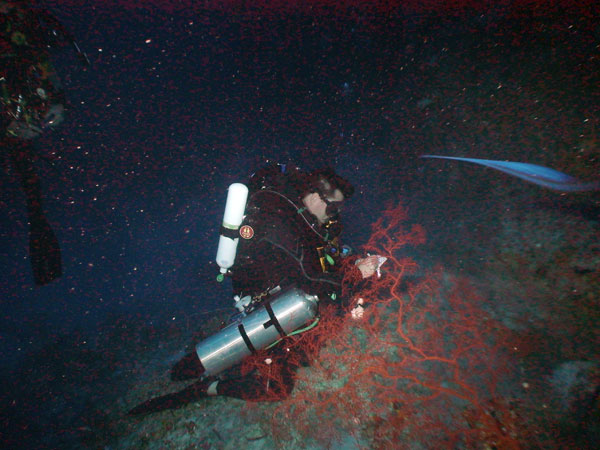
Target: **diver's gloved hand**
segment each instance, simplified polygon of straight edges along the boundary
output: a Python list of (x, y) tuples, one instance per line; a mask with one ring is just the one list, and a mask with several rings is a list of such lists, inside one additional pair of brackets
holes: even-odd
[(380, 267), (387, 261), (386, 257), (378, 255), (370, 255), (366, 258), (356, 260), (355, 264), (362, 274), (363, 278), (367, 278), (377, 273), (379, 278), (381, 276)]
[(363, 318), (364, 314), (365, 303), (363, 298), (358, 298), (358, 299), (354, 307), (350, 312), (351, 313), (351, 317), (355, 320), (359, 320)]
[(47, 221), (45, 217), (40, 215), (35, 217), (30, 217), (29, 245), (30, 253), (30, 260), (34, 278), (36, 285), (45, 285), (58, 278), (62, 275), (62, 266), (60, 246), (56, 237), (50, 225)]
[(208, 380), (199, 380), (199, 381), (178, 392), (151, 399), (135, 407), (128, 412), (128, 415), (142, 415), (166, 410), (179, 408), (184, 406), (208, 395), (207, 390), (210, 383)]
[(48, 111), (44, 117), (42, 124), (42, 128), (54, 127), (58, 125), (63, 122), (64, 118), (64, 107), (61, 103), (56, 103), (51, 105)]

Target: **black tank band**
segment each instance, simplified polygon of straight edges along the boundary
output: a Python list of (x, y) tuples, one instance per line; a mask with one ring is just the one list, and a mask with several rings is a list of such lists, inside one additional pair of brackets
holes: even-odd
[(227, 228), (221, 225), (219, 233), (224, 236), (229, 238), (233, 240), (240, 237), (239, 234), (239, 227), (235, 229)]
[(247, 347), (250, 351), (252, 354), (256, 353), (256, 350), (253, 345), (245, 331), (245, 330), (242, 324), (238, 324), (238, 330)]
[(265, 308), (271, 320), (270, 320), (263, 325), (265, 329), (271, 326), (275, 326), (281, 337), (285, 337), (287, 335), (281, 326), (275, 315), (269, 302), (267, 302), (265, 306)]

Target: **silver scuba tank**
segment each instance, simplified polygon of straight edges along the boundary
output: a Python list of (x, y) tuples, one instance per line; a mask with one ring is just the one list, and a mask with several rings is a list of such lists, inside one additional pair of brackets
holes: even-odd
[(315, 318), (317, 311), (318, 296), (310, 295), (297, 288), (291, 288), (251, 313), (238, 322), (229, 325), (196, 345), (196, 352), (205, 370), (204, 375), (210, 376), (218, 374), (240, 362), (256, 350), (262, 349), (273, 343), (282, 337), (298, 329), (303, 325)]

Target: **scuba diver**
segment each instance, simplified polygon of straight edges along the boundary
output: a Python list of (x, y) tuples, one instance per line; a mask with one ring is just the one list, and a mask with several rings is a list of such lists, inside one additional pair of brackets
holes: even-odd
[[(338, 241), (341, 231), (340, 213), (344, 203), (354, 192), (353, 185), (329, 168), (308, 173), (280, 164), (271, 164), (251, 176), (247, 186), (236, 182), (230, 185), (217, 258), (222, 274), (231, 277), (236, 309), (241, 312), (229, 325), (197, 345), (195, 351), (184, 356), (171, 370), (171, 379), (178, 382), (202, 377), (181, 391), (148, 400), (129, 411), (132, 416), (181, 407), (203, 397), (219, 395), (254, 401), (266, 401), (283, 398), (292, 392), (298, 367), (309, 363), (305, 350), (285, 338), (311, 327), (301, 328), (312, 321), (312, 326), (317, 326), (319, 306), (334, 303), (340, 312), (349, 307), (350, 299), (341, 297), (341, 279), (355, 283), (378, 272), (386, 258), (374, 255), (361, 259), (349, 255), (352, 251)], [(259, 349), (266, 349), (269, 361), (278, 363), (281, 370), (277, 379), (263, 376), (257, 370), (244, 374), (239, 371), (240, 362)], [(363, 307), (360, 300), (353, 309), (353, 313)], [(229, 253), (228, 245), (238, 247)]]
[(62, 275), (61, 253), (57, 238), (44, 214), (40, 181), (34, 166), (35, 157), (32, 141), (42, 133), (58, 125), (63, 121), (65, 100), (60, 81), (50, 61), (49, 49), (65, 43), (73, 45), (84, 64), (89, 65), (87, 57), (78, 47), (72, 35), (51, 15), (43, 9), (32, 9), (27, 1), (0, 1), (0, 89), (1, 115), (0, 145), (19, 176), (26, 198), (29, 227), (29, 238), (30, 260), (36, 285), (48, 284)]

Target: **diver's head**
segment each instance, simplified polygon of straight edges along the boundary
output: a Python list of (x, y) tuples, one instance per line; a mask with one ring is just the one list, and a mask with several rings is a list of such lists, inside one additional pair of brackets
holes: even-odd
[(319, 223), (324, 224), (333, 217), (339, 214), (343, 202), (345, 198), (340, 190), (336, 188), (331, 196), (324, 196), (318, 192), (314, 192), (307, 194), (302, 198), (302, 202), (310, 213), (318, 219)]
[(343, 202), (353, 194), (354, 190), (353, 186), (346, 180), (337, 174), (331, 168), (327, 168), (310, 173), (308, 177), (308, 185), (305, 193), (302, 198), (302, 201), (310, 213), (316, 217), (320, 224), (324, 224), (333, 219), (337, 219), (342, 208)]

